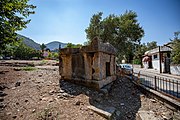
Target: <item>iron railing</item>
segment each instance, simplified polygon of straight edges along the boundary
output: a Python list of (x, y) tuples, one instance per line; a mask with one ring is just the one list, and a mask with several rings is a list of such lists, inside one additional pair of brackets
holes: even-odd
[(171, 97), (179, 99), (180, 97), (180, 79), (179, 81), (176, 79), (163, 77), (159, 76), (155, 76), (147, 75), (139, 73), (134, 73), (133, 80), (134, 80), (140, 84), (141, 84), (147, 87), (163, 93)]

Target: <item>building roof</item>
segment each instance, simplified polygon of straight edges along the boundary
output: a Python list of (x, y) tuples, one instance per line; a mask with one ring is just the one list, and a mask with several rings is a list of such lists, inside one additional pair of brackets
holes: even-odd
[[(160, 52), (169, 52), (173, 51), (171, 50), (173, 49), (167, 46), (160, 46)], [(156, 53), (158, 53), (159, 51), (159, 47), (156, 48), (151, 50), (150, 50), (146, 52), (145, 53), (149, 55)]]

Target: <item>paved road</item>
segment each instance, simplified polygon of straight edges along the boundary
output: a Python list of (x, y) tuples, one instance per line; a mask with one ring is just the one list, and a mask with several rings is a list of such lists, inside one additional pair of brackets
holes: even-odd
[(172, 78), (175, 80), (176, 80), (180, 81), (180, 76), (176, 75), (174, 75), (166, 73), (159, 73), (159, 71), (158, 70), (150, 69), (138, 68), (134, 68), (134, 72), (139, 73), (139, 72), (143, 74), (147, 74), (153, 76), (157, 76), (169, 79), (173, 79)]

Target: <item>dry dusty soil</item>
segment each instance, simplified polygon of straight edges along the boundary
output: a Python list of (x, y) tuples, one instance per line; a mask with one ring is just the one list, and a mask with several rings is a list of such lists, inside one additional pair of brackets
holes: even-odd
[(11, 61), (11, 63), (5, 64), (1, 64), (0, 69), (0, 120), (15, 120), (13, 119), (22, 120), (86, 120), (104, 120), (107, 119), (90, 110), (88, 106), (93, 106), (103, 110), (103, 108), (108, 107), (113, 107), (117, 110), (113, 116), (113, 119), (118, 120), (133, 120), (138, 119), (138, 113), (145, 112), (149, 114), (158, 120), (174, 119), (174, 113), (171, 109), (167, 108), (164, 104), (154, 99), (147, 97), (140, 92), (137, 88), (130, 80), (123, 78), (119, 78), (113, 85), (108, 95), (104, 95), (104, 94), (91, 89), (61, 80), (59, 75), (58, 66), (55, 66), (57, 61), (42, 61), (34, 62), (26, 61), (23, 63), (28, 63), (36, 65), (33, 67), (23, 67), (25, 64), (21, 64), (17, 65), (18, 61)]

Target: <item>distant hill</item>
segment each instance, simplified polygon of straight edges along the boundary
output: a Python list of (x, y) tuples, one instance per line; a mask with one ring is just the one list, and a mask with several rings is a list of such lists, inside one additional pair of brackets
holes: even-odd
[(23, 38), (23, 43), (28, 46), (37, 50), (41, 50), (40, 46), (41, 45), (37, 43), (33, 40), (22, 35), (17, 35), (21, 38)]
[[(41, 45), (37, 43), (33, 40), (29, 38), (19, 34), (18, 35), (19, 38), (23, 38), (23, 43), (28, 46), (37, 50), (41, 50), (40, 46)], [(60, 44), (61, 48), (63, 48), (68, 44), (64, 43), (58, 41), (55, 41), (45, 44), (46, 46), (46, 48), (48, 48), (52, 51), (57, 51), (58, 48), (59, 50), (59, 46)]]
[(59, 49), (59, 44), (61, 48), (63, 48), (68, 44), (57, 41), (54, 41), (47, 44), (45, 44), (47, 48), (48, 48), (52, 51), (58, 49)]

